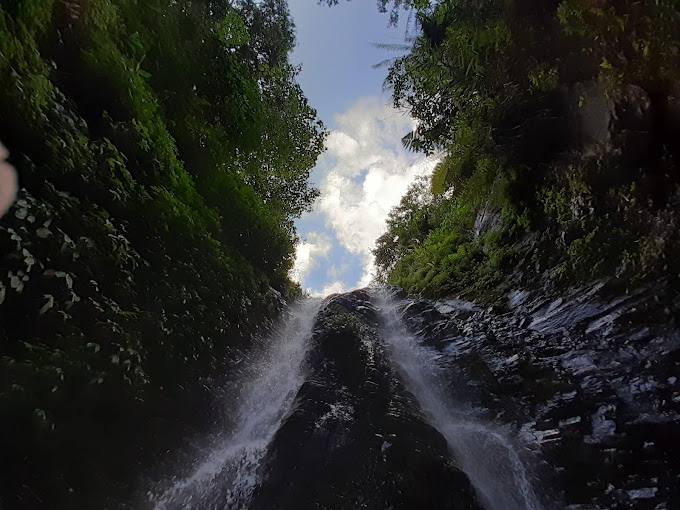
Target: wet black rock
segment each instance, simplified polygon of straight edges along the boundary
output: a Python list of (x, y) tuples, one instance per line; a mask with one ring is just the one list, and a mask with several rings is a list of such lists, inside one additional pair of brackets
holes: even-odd
[(680, 509), (680, 331), (676, 317), (680, 317), (680, 309), (671, 288), (663, 281), (632, 292), (616, 293), (603, 281), (555, 299), (523, 292), (512, 293), (509, 305), (510, 311), (499, 315), (457, 301), (427, 302), (413, 298), (402, 301), (403, 318), (420, 343), (438, 348), (448, 369), (450, 393), (476, 407), (479, 414), (514, 427), (524, 443), (541, 460), (542, 475), (555, 498), (555, 507), (590, 510), (639, 508), (661, 510)]
[(262, 482), (252, 498), (250, 508), (348, 508), (406, 508), (479, 509), (467, 477), (453, 464), (444, 437), (427, 423), (414, 397), (408, 392), (386, 356), (385, 345), (378, 332), (378, 314), (365, 290), (329, 298), (318, 316), (306, 362), (308, 369), (305, 381), (297, 394), (293, 408), (276, 434), (262, 468)]

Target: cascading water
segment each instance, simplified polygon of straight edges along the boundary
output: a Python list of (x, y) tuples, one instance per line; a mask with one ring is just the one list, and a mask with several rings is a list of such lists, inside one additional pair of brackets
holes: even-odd
[[(334, 508), (349, 508), (342, 505), (371, 501), (370, 508), (388, 502), (397, 509), (430, 503), (452, 508), (477, 508), (470, 482), (486, 510), (542, 510), (529, 480), (530, 476), (511, 440), (500, 428), (487, 425), (452, 400), (443, 389), (446, 379), (445, 354), (419, 343), (418, 338), (408, 332), (399, 311), (404, 302), (391, 297), (389, 291), (358, 291), (328, 299), (321, 313), (321, 300), (307, 300), (296, 305), (247, 371), (234, 398), (233, 424), (214, 436), (188, 475), (165, 483), (149, 494), (154, 510), (257, 508), (295, 508), (311, 504)], [(339, 408), (352, 410), (352, 416), (336, 412)], [(465, 476), (452, 464), (457, 461)]]
[[(631, 314), (622, 327), (612, 320), (637, 312), (639, 306), (655, 307), (654, 294), (595, 305), (579, 299), (531, 302), (523, 308), (500, 316), (454, 300), (438, 304), (396, 295), (391, 290), (356, 290), (330, 297), (323, 302), (309, 300), (293, 307), (279, 330), (260, 348), (249, 350), (250, 361), (239, 364), (238, 391), (227, 387), (230, 420), (198, 450), (199, 461), (185, 469), (190, 473), (156, 486), (146, 501), (156, 510), (249, 508), (253, 510), (316, 508), (448, 508), (456, 510), (534, 510), (582, 505), (584, 490), (595, 487), (589, 508), (643, 508), (677, 507), (677, 457), (667, 454), (677, 448), (677, 415), (659, 395), (674, 395), (673, 404), (680, 399), (675, 390), (680, 336), (652, 333), (646, 325), (630, 333)], [(630, 467), (653, 454), (657, 441), (667, 457), (660, 463), (658, 455), (637, 478), (615, 470), (599, 470), (599, 463), (615, 457)], [(639, 413), (634, 422), (614, 413), (619, 398)], [(535, 478), (536, 474), (554, 490), (539, 500)], [(512, 426), (499, 425), (486, 418), (492, 413), (503, 413)], [(646, 361), (630, 371), (631, 359)], [(583, 461), (593, 454), (592, 467)], [(661, 367), (662, 378), (651, 373)], [(658, 395), (648, 402), (651, 390)], [(648, 370), (644, 380), (638, 373)]]
[(246, 507), (254, 489), (258, 483), (258, 469), (276, 432), (289, 409), (303, 380), (303, 364), (315, 318), (321, 304), (321, 300), (309, 299), (295, 305), (284, 323), (271, 337), (267, 347), (261, 357), (252, 367), (242, 384), (236, 403), (236, 417), (235, 424), (228, 433), (216, 435), (211, 442), (210, 453), (201, 459), (188, 477), (177, 480), (150, 494), (155, 510), (194, 509), (211, 510)]
[(445, 437), (453, 456), (470, 479), (480, 499), (489, 510), (541, 510), (542, 506), (531, 485), (529, 474), (513, 444), (502, 430), (474, 419), (473, 413), (458, 406), (444, 390), (444, 375), (442, 365), (442, 354), (436, 349), (421, 345), (415, 337), (407, 331), (400, 313), (400, 303), (387, 291), (379, 291), (374, 294), (382, 313), (384, 326), (382, 333), (388, 347), (388, 353), (404, 378), (407, 387), (417, 399), (431, 424)]

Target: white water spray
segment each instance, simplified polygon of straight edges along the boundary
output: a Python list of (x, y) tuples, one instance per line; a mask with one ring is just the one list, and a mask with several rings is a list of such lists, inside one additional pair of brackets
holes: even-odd
[(408, 332), (403, 324), (398, 302), (382, 292), (377, 295), (379, 305), (384, 315), (385, 329), (383, 333), (391, 358), (402, 375), (408, 388), (417, 399), (431, 424), (444, 436), (455, 459), (469, 478), (481, 501), (488, 510), (542, 510), (541, 505), (531, 485), (527, 469), (512, 443), (502, 430), (474, 419), (467, 413), (456, 408), (455, 404), (442, 387), (443, 371), (441, 364), (442, 354), (435, 349), (420, 345), (416, 338)]
[(257, 472), (269, 445), (287, 413), (303, 380), (303, 360), (308, 347), (315, 318), (321, 301), (309, 299), (299, 303), (293, 307), (287, 320), (270, 339), (268, 348), (250, 370), (251, 376), (243, 383), (236, 405), (236, 418), (234, 428), (226, 435), (218, 434), (208, 449), (209, 453), (198, 462), (189, 476), (172, 482), (170, 486), (151, 496), (155, 510), (176, 510), (183, 509), (220, 510), (245, 507), (259, 481)]

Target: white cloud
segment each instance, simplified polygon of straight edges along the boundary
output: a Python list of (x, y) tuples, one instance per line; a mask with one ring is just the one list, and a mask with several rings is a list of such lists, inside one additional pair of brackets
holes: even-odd
[(337, 293), (344, 293), (347, 289), (344, 283), (340, 281), (336, 281), (327, 285), (319, 292), (310, 292), (311, 297), (325, 297), (332, 294)]
[(330, 134), (327, 143), (327, 150), (319, 163), (328, 169), (321, 185), (321, 195), (317, 206), (319, 211), (324, 214), (327, 227), (333, 230), (340, 244), (349, 252), (361, 256), (363, 269), (358, 286), (364, 286), (371, 282), (374, 266), (371, 251), (377, 238), (382, 234), (388, 213), (399, 201), (416, 177), (431, 173), (437, 161), (433, 158), (416, 158), (401, 146), (401, 138), (413, 128), (413, 120), (405, 114), (383, 104), (378, 98), (360, 100), (347, 112), (335, 117), (339, 128)]
[(306, 278), (311, 271), (319, 267), (319, 258), (328, 258), (332, 246), (331, 240), (327, 234), (323, 233), (309, 233), (306, 240), (300, 242), (296, 247), (296, 253), (295, 262), (290, 275), (291, 279), (301, 285), (303, 285)]

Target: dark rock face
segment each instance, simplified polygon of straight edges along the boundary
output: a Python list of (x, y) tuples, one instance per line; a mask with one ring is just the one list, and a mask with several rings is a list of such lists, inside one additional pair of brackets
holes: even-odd
[(677, 322), (680, 306), (671, 289), (662, 282), (621, 296), (600, 283), (553, 300), (519, 291), (510, 296), (510, 312), (499, 315), (455, 301), (431, 303), (409, 298), (403, 300), (403, 316), (410, 330), (423, 343), (439, 350), (448, 367), (451, 393), (477, 407), (482, 415), (497, 423), (512, 424), (527, 445), (543, 458), (543, 475), (547, 479), (557, 507), (588, 509), (621, 509), (634, 508), (662, 510), (680, 508), (680, 335)]
[(308, 367), (307, 378), (298, 393), (292, 410), (274, 438), (262, 468), (262, 483), (253, 496), (250, 508), (348, 508), (395, 508), (480, 509), (467, 478), (451, 461), (444, 437), (426, 422), (413, 396), (406, 391), (401, 380), (387, 359), (384, 344), (378, 332), (378, 315), (365, 290), (330, 298), (318, 317), (306, 363)]
[[(267, 420), (247, 420), (248, 434), (237, 434), (239, 453), (229, 455), (221, 472), (156, 508), (349, 509), (456, 509), (531, 510), (678, 509), (680, 503), (680, 304), (676, 290), (662, 282), (629, 292), (604, 281), (554, 299), (520, 290), (511, 294), (506, 312), (500, 314), (457, 300), (430, 302), (387, 290), (359, 291), (327, 298), (319, 313), (316, 303), (304, 328), (305, 343), (298, 344), (294, 385), (255, 385), (257, 402), (269, 395), (287, 395)], [(267, 373), (286, 373), (274, 362)], [(248, 433), (269, 425), (266, 434)], [(234, 480), (247, 482), (241, 492)], [(253, 444), (259, 454), (248, 457)]]

